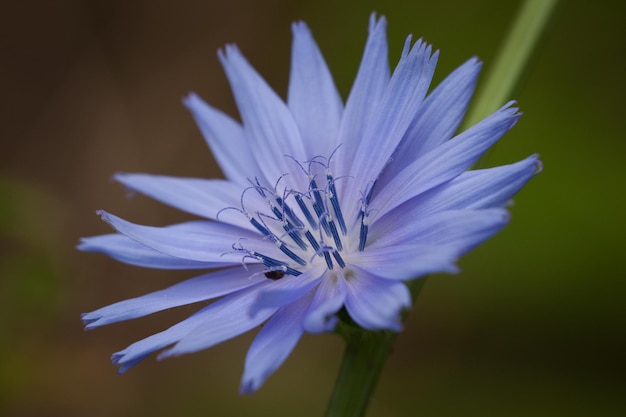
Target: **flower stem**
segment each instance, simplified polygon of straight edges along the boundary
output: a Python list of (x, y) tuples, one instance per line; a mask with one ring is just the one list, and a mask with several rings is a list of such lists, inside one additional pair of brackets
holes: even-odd
[(342, 363), (335, 386), (326, 411), (325, 417), (360, 417), (365, 415), (369, 402), (374, 391), (380, 374), (385, 363), (396, 335), (392, 332), (371, 332), (361, 331), (347, 339)]
[(508, 100), (519, 82), (533, 51), (549, 22), (558, 0), (526, 0), (521, 6), (513, 24), (500, 48), (492, 67), (485, 82), (477, 92), (474, 102), (465, 119), (463, 129), (472, 126), (496, 110)]
[[(346, 339), (346, 346), (339, 373), (324, 417), (364, 417), (379, 377), (396, 337), (396, 333), (384, 331), (374, 332), (364, 330), (354, 324), (345, 311), (336, 331)], [(486, 82), (478, 93), (474, 106), (466, 118), (464, 126), (471, 126), (494, 111), (508, 99), (518, 82), (536, 44), (545, 27), (558, 0), (526, 0), (519, 11)], [(427, 278), (422, 278), (407, 282), (414, 304)]]
[[(346, 345), (340, 370), (326, 412), (325, 417), (360, 417), (364, 416), (384, 365), (397, 335), (395, 332), (385, 331), (374, 332), (365, 330), (350, 322), (349, 318), (343, 317), (337, 331), (346, 339)], [(414, 301), (425, 283), (425, 277), (407, 283)]]

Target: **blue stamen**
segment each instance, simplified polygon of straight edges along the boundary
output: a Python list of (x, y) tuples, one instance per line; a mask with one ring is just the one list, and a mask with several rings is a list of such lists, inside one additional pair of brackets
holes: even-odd
[(366, 218), (367, 216), (366, 209), (372, 197), (374, 188), (376, 184), (376, 181), (373, 181), (371, 186), (368, 191), (367, 195), (365, 197), (362, 202), (361, 213), (360, 240), (359, 238), (359, 251), (363, 251), (366, 243), (368, 230), (368, 226)]
[(272, 234), (269, 230), (253, 217), (249, 217), (249, 220), (252, 225), (260, 232), (265, 236), (271, 236)]
[(272, 211), (278, 219), (282, 221), (284, 217), (283, 214), (276, 206), (272, 205), (271, 204), (271, 209)]
[(314, 199), (313, 208), (325, 232), (330, 236), (331, 232), (326, 218), (326, 214), (325, 205), (315, 179), (312, 178), (310, 182), (310, 190), (312, 191)]
[(281, 197), (276, 197), (276, 200), (279, 205), (284, 211), (284, 212), (291, 221), (295, 224), (296, 228), (300, 228), (304, 227), (304, 223), (299, 219), (293, 211), (284, 201)]
[(333, 251), (333, 256), (338, 263), (341, 268), (343, 268), (346, 266), (345, 262), (337, 251), (335, 251), (337, 250)]
[(278, 247), (284, 254), (288, 256), (296, 262), (301, 265), (304, 266), (308, 263), (305, 261), (289, 249), (285, 244), (279, 242)]
[(314, 202), (313, 205), (314, 210), (316, 214), (320, 221), (320, 223), (325, 232), (330, 236), (331, 232), (326, 218), (326, 214), (323, 208), (323, 205), (318, 205), (317, 202)]
[(318, 243), (313, 236), (310, 231), (307, 230), (305, 233), (305, 236), (315, 251), (316, 252), (318, 252), (320, 248), (320, 247)]
[(336, 217), (342, 232), (345, 236), (347, 233), (347, 228), (341, 211), (334, 184), (332, 176), (327, 175), (327, 179), (329, 183), (330, 199), (331, 204)]
[(251, 256), (255, 257), (261, 261), (265, 266), (270, 267), (281, 266), (285, 266), (285, 263), (281, 261), (275, 259), (259, 253), (255, 251), (251, 251), (250, 254)]
[(316, 204), (317, 203), (320, 207), (324, 206), (320, 191), (319, 190), (316, 183), (315, 179), (311, 179), (310, 184), (310, 189), (313, 193), (314, 199)]
[(328, 224), (337, 249), (341, 251), (343, 248), (338, 231), (335, 225), (334, 221), (331, 220)]
[[(304, 226), (295, 227), (293, 223), (289, 219), (285, 218), (286, 211), (281, 211), (275, 206), (271, 204), (271, 208), (276, 217), (283, 223), (283, 228), (287, 233), (301, 249), (306, 250), (307, 246), (296, 229), (300, 228)], [(276, 197), (278, 203), (285, 209), (287, 205), (283, 205), (283, 201), (280, 197)], [(287, 214), (288, 218), (290, 216)]]
[(269, 268), (273, 268), (278, 267), (286, 273), (294, 276), (298, 276), (302, 273), (288, 266), (283, 262), (270, 257), (266, 256), (255, 251), (251, 251), (250, 255), (260, 260), (263, 264)]
[(287, 222), (287, 224), (283, 226), (284, 229), (292, 239), (302, 250), (306, 250), (308, 246), (306, 244), (300, 235), (298, 231), (294, 229), (293, 225), (289, 222)]
[(328, 269), (331, 270), (334, 268), (331, 257), (327, 251), (323, 251), (323, 255), (325, 259)]
[(363, 251), (366, 243), (368, 230), (368, 226), (365, 222), (365, 215), (363, 212), (361, 220), (360, 232), (359, 247), (359, 251)]
[(296, 194), (295, 199), (300, 209), (304, 215), (310, 226), (315, 230), (318, 228), (317, 223), (314, 219), (304, 200), (302, 198), (300, 194)]

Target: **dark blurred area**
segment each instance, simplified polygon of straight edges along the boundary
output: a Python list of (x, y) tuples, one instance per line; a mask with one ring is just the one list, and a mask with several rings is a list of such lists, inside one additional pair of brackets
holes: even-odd
[[(193, 272), (146, 270), (117, 263), (103, 255), (79, 253), (74, 249), (79, 237), (110, 232), (94, 213), (100, 207), (137, 223), (163, 225), (190, 217), (140, 196), (130, 199), (121, 187), (110, 180), (112, 173), (123, 171), (206, 177), (222, 175), (180, 99), (194, 90), (215, 106), (235, 116), (236, 109), (215, 52), (226, 43), (234, 42), (283, 98), (287, 88), (292, 21), (302, 19), (310, 25), (345, 99), (357, 68), (366, 37), (368, 15), (374, 10), (387, 16), (391, 61), (395, 64), (407, 33), (426, 39), (442, 51), (435, 82), (474, 54), (484, 60), (483, 78), (520, 3), (491, 0), (426, 2), (404, 1), (152, 1), (68, 1), (3, 2), (0, 29), (0, 416), (39, 416), (320, 416), (325, 408), (342, 352), (342, 342), (333, 335), (305, 336), (289, 359), (255, 396), (239, 397), (238, 385), (252, 333), (194, 355), (158, 362), (150, 358), (122, 377), (109, 362), (110, 355), (137, 340), (165, 328), (196, 310), (194, 305), (85, 333), (79, 319), (80, 313), (158, 289), (192, 276)], [(625, 7), (621, 2), (563, 1), (515, 98), (525, 115), (490, 155), (490, 165), (509, 163), (539, 151), (546, 168), (516, 199), (511, 226), (461, 261), (462, 275), (430, 277), (386, 367), (369, 416), (626, 416), (625, 340), (626, 324), (624, 257), (626, 198), (624, 194), (626, 144), (623, 129), (626, 42)]]

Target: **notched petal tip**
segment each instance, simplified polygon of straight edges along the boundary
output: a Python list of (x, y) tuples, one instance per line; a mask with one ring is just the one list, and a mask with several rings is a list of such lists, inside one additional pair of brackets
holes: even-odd
[(224, 55), (228, 58), (232, 58), (236, 56), (240, 56), (243, 57), (242, 53), (237, 44), (233, 43), (228, 43), (223, 47)]
[(112, 354), (110, 359), (113, 365), (120, 365), (122, 361), (122, 360), (125, 356), (125, 354), (121, 352), (117, 352), (113, 354)]
[(535, 154), (533, 155), (535, 158), (535, 163), (534, 168), (533, 175), (536, 175), (542, 172), (544, 167), (543, 162), (539, 159), (540, 155), (539, 154)]
[(503, 113), (504, 115), (511, 116), (517, 116), (518, 118), (523, 114), (520, 112), (520, 108), (516, 106), (518, 104), (516, 100), (510, 100), (501, 107), (496, 113), (499, 112)]
[(136, 177), (146, 176), (150, 176), (150, 174), (137, 173), (123, 172), (117, 172), (111, 176), (111, 180), (119, 183), (122, 185), (129, 196), (133, 196), (137, 194), (137, 190), (131, 185), (131, 180)]
[(87, 252), (92, 251), (91, 245), (89, 243), (89, 238), (80, 238), (78, 244), (74, 247), (78, 250)]
[(477, 56), (473, 56), (469, 58), (464, 65), (475, 65), (481, 67), (482, 67), (483, 63), (481, 59)]
[(294, 36), (301, 35), (313, 36), (312, 35), (310, 29), (307, 24), (303, 21), (299, 20), (297, 21), (292, 22), (291, 26), (292, 32)]
[(188, 108), (192, 107), (195, 104), (199, 102), (204, 102), (197, 93), (193, 92), (189, 92), (186, 96), (182, 98), (182, 103)]
[[(401, 53), (401, 57), (404, 58), (408, 55), (411, 50), (412, 39), (413, 35), (409, 34), (405, 40), (404, 46), (402, 51)], [(416, 42), (416, 45), (421, 42), (421, 39)]]
[(125, 350), (113, 354), (110, 359), (113, 365), (118, 366), (117, 374), (122, 375), (139, 363), (145, 359), (150, 354), (147, 354), (129, 359), (128, 354)]
[(253, 380), (247, 380), (241, 382), (239, 390), (240, 395), (250, 395), (254, 394), (260, 387), (262, 385)]
[(203, 100), (199, 95), (194, 92), (190, 92), (186, 96), (182, 98), (182, 103), (192, 115), (195, 118), (201, 118), (202, 110), (209, 106), (206, 101)]
[(113, 222), (112, 218), (116, 217), (106, 211), (101, 209), (98, 210), (96, 210), (96, 215), (98, 215), (101, 219), (102, 220), (108, 224), (113, 228), (113, 230), (117, 231), (117, 230), (113, 224)]
[(223, 66), (236, 55), (242, 55), (237, 45), (233, 43), (228, 43), (223, 46), (223, 48), (219, 48), (217, 51), (218, 58)]
[(97, 214), (100, 218), (108, 223), (110, 223), (110, 215), (109, 213), (102, 209), (98, 209), (97, 211), (96, 209), (96, 216)]
[(370, 34), (375, 31), (380, 29), (385, 30), (387, 23), (386, 19), (384, 15), (381, 15), (377, 17), (377, 12), (373, 11), (370, 15), (369, 26), (369, 30)]
[(430, 55), (429, 64), (435, 66), (437, 65), (438, 59), (440, 54), (440, 50), (438, 49), (434, 50), (434, 52), (432, 52), (432, 45), (428, 45), (427, 50), (427, 54), (429, 54)]
[(102, 318), (100, 315), (93, 315), (93, 313), (82, 313), (80, 316), (81, 320), (85, 326), (83, 330), (92, 330), (100, 326), (96, 323)]

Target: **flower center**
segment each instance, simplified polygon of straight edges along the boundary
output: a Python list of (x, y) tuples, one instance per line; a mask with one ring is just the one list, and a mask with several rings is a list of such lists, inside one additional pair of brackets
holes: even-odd
[[(301, 190), (286, 187), (280, 193), (278, 185), (285, 175), (280, 178), (274, 188), (266, 187), (256, 178), (250, 181), (251, 186), (243, 192), (241, 200), (241, 209), (236, 209), (244, 215), (252, 226), (263, 235), (265, 240), (272, 243), (280, 251), (250, 248), (244, 239), (232, 246), (234, 250), (244, 254), (244, 264), (246, 258), (253, 258), (266, 266), (265, 276), (271, 279), (279, 279), (286, 275), (298, 276), (314, 262), (324, 262), (328, 270), (345, 268), (346, 264), (342, 256), (346, 246), (343, 240), (350, 239), (350, 234), (341, 207), (335, 184), (337, 180), (333, 176), (328, 163), (317, 157), (307, 163), (308, 169), (297, 163), (306, 175), (307, 185)], [(368, 233), (367, 216), (367, 205), (371, 196), (372, 186), (366, 196), (361, 199), (359, 218), (360, 227), (358, 247), (360, 251), (364, 249)], [(255, 211), (247, 211), (243, 200), (253, 199)], [(253, 192), (255, 196), (247, 196), (247, 192)]]

